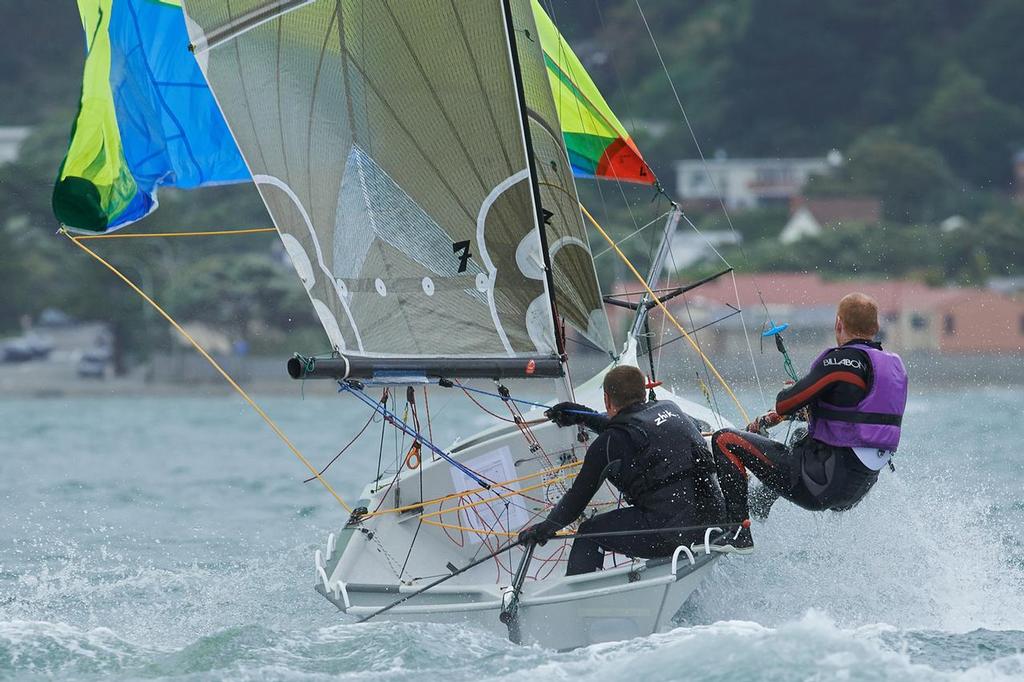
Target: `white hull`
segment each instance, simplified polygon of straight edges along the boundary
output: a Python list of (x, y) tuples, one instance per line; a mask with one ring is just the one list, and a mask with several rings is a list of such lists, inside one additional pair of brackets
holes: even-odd
[[(455, 460), (476, 470), (483, 463), (491, 466), (490, 480), (519, 481), (500, 488), (524, 492), (497, 497), (498, 487), (445, 502), (448, 507), (471, 503), (479, 505), (451, 512), (431, 501), (472, 488), (447, 461), (426, 457), (418, 469), (402, 472), (394, 485), (389, 475), (367, 488), (358, 504), (368, 509), (413, 507), (401, 512), (370, 516), (331, 535), (324, 551), (316, 551), (316, 589), (345, 613), (362, 618), (487, 554), (508, 540), (508, 536), (473, 533), (471, 528), (493, 528), (489, 521), (496, 521), (502, 532), (512, 532), (543, 517), (571, 481), (559, 481), (541, 472), (582, 460), (588, 444), (576, 442), (577, 430), (543, 422), (532, 429), (542, 449), (532, 452), (516, 425), (502, 424), (458, 443), (447, 450)], [(595, 643), (648, 635), (667, 627), (672, 617), (709, 572), (718, 555), (677, 548), (676, 557), (646, 561), (607, 556), (605, 571), (565, 578), (564, 562), (572, 541), (554, 539), (536, 551), (520, 596), (519, 620), (522, 642), (563, 650)], [(496, 561), (487, 561), (407, 601), (378, 617), (392, 620), (467, 623), (504, 635), (508, 632), (498, 616), (513, 573), (523, 554), (517, 546)], [(659, 398), (675, 400), (685, 412), (708, 423), (723, 423), (707, 409), (659, 390)], [(577, 401), (594, 406), (601, 404), (600, 376), (576, 390)], [(614, 490), (604, 485), (586, 514), (610, 510), (618, 504)], [(539, 410), (526, 414), (527, 421), (543, 416)]]
[[(674, 563), (671, 559), (643, 561), (591, 574), (529, 583), (524, 587), (518, 613), (522, 642), (561, 650), (649, 635), (670, 627), (672, 616), (700, 584), (720, 555), (697, 553), (692, 565), (688, 556), (681, 552)], [(499, 619), (504, 591), (497, 585), (469, 585), (449, 586), (445, 583), (379, 616), (383, 619), (403, 621), (421, 621), (470, 625), (504, 637), (509, 631)], [(326, 590), (323, 581), (318, 581), (316, 589), (341, 610), (356, 617), (364, 617), (416, 590), (415, 586), (371, 585), (349, 584)]]

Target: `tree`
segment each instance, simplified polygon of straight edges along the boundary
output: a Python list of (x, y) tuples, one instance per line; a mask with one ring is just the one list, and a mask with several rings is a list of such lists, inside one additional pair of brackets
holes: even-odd
[(988, 93), (982, 80), (955, 63), (945, 66), (941, 83), (919, 115), (916, 128), (922, 141), (940, 150), (957, 174), (979, 186), (1004, 188), (1009, 184), (1012, 155), (1024, 142), (1024, 114), (1018, 109), (998, 101)]
[(839, 179), (820, 182), (817, 186), (817, 193), (830, 193), (844, 188), (846, 194), (866, 194), (877, 197), (883, 201), (885, 217), (904, 224), (937, 219), (946, 216), (951, 203), (950, 194), (959, 184), (941, 155), (934, 149), (907, 142), (893, 131), (877, 130), (866, 134), (853, 143), (848, 152), (849, 161), (843, 166)]
[(247, 338), (254, 323), (264, 323), (279, 328), (284, 328), (314, 324), (308, 299), (295, 274), (272, 262), (266, 254), (225, 254), (205, 257), (182, 270), (172, 281), (166, 296), (170, 308), (179, 319), (203, 321), (227, 330), (236, 338)]
[(1024, 62), (1024, 43), (1021, 39), (1024, 22), (1024, 4), (1016, 0), (989, 0), (979, 3), (964, 3), (978, 6), (979, 14), (973, 22), (963, 24), (966, 28), (956, 46), (958, 53), (967, 65), (984, 80), (988, 90), (1003, 101), (1019, 108), (1024, 101), (1024, 80), (1020, 76), (1020, 64)]

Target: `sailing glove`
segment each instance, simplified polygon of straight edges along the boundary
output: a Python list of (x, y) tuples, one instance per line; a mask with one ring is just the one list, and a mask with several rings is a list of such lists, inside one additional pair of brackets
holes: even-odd
[(518, 538), (518, 542), (525, 545), (533, 543), (539, 546), (543, 546), (550, 539), (555, 536), (557, 529), (545, 520), (545, 521), (528, 527), (519, 532)]
[(765, 414), (758, 417), (746, 427), (746, 431), (752, 433), (757, 433), (763, 435), (767, 435), (768, 429), (781, 423), (782, 418), (773, 410)]
[(585, 423), (587, 416), (597, 414), (594, 410), (583, 405), (571, 402), (562, 402), (552, 407), (545, 411), (545, 416), (560, 427), (568, 427), (580, 424)]

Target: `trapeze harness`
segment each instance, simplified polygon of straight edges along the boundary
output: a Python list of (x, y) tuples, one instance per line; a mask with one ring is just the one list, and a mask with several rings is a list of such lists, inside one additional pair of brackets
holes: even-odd
[[(601, 433), (588, 449), (583, 466), (573, 485), (546, 518), (552, 529), (564, 527), (581, 514), (605, 478), (616, 486), (630, 505), (594, 516), (583, 523), (577, 532), (592, 533), (643, 530), (720, 522), (724, 507), (721, 492), (710, 473), (714, 468), (699, 429), (691, 418), (681, 412), (674, 402), (650, 401), (625, 408), (612, 419), (589, 418), (585, 425)], [(696, 531), (693, 538), (653, 534), (623, 535), (598, 539), (577, 539), (573, 544), (568, 563), (567, 576), (600, 569), (606, 550), (634, 557), (650, 558), (670, 555), (677, 545), (702, 539), (704, 533)]]
[[(908, 377), (900, 356), (865, 343), (853, 342), (842, 348), (856, 348), (866, 354), (870, 363), (872, 380), (868, 394), (854, 407), (842, 407), (819, 399), (811, 406), (808, 430), (810, 437), (832, 446), (851, 448), (863, 464), (870, 469), (878, 471), (889, 462), (900, 441), (902, 419), (906, 404), (908, 391)], [(826, 362), (827, 356), (837, 349), (830, 348), (819, 355), (812, 366)]]
[(809, 373), (795, 385), (779, 394), (775, 408), (780, 415), (792, 414), (806, 405), (810, 412), (808, 433), (790, 447), (761, 435), (725, 428), (713, 435), (712, 442), (720, 484), (726, 499), (728, 521), (741, 521), (749, 515), (747, 469), (754, 473), (767, 491), (767, 500), (780, 495), (804, 508), (815, 511), (849, 509), (860, 501), (877, 480), (879, 470), (887, 464), (899, 443), (902, 419), (907, 397), (907, 375), (901, 359), (872, 342), (856, 340), (839, 347), (826, 350), (816, 358)]

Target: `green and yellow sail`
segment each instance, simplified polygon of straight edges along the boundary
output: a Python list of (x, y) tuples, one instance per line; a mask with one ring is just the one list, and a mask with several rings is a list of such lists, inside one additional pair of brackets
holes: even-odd
[(574, 173), (578, 177), (593, 177), (648, 184), (654, 184), (655, 178), (630, 136), (612, 111), (578, 58), (541, 6), (539, 0), (532, 0), (533, 9), (563, 135)]

